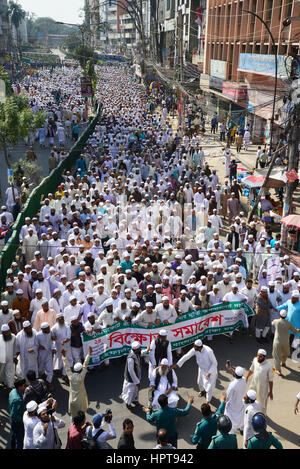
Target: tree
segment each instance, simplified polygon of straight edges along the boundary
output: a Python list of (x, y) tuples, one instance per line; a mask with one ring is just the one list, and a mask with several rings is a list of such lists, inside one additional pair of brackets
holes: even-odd
[(80, 65), (84, 72), (85, 74), (86, 72), (87, 63), (90, 59), (93, 63), (97, 61), (96, 60), (95, 52), (94, 52), (93, 48), (88, 45), (84, 44), (81, 44), (74, 50), (73, 57), (75, 60), (79, 61)]
[(6, 96), (8, 96), (12, 94), (12, 92), (10, 80), (9, 75), (7, 71), (4, 67), (0, 67), (0, 80), (3, 80), (5, 84), (6, 90)]
[(20, 62), (21, 60), (22, 62), (22, 56), (21, 43), (20, 26), (22, 22), (25, 18), (26, 17), (26, 13), (23, 9), (20, 4), (12, 0), (9, 1), (8, 8), (10, 17), (12, 25), (15, 27), (17, 38), (17, 49), (19, 53)]
[(16, 145), (18, 141), (19, 137), (25, 138), (30, 131), (35, 131), (43, 125), (46, 119), (46, 115), (44, 112), (40, 112), (35, 115), (29, 106), (29, 101), (27, 96), (21, 94), (19, 95), (13, 95), (7, 98), (5, 102), (0, 104), (0, 146), (3, 150), (6, 164), (10, 169), (10, 163), (8, 159), (8, 145)]

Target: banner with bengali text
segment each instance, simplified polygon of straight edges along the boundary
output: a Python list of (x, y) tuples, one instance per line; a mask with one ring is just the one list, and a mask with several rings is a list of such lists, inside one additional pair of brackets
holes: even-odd
[(159, 334), (159, 330), (163, 328), (167, 330), (168, 335), (168, 339), (171, 343), (172, 350), (187, 346), (194, 343), (198, 339), (202, 339), (208, 335), (217, 335), (231, 332), (240, 327), (244, 328), (248, 326), (247, 316), (251, 316), (255, 313), (246, 303), (236, 302), (230, 303), (223, 303), (198, 311), (192, 311), (181, 315), (174, 324), (163, 325), (146, 328), (139, 325), (126, 322), (119, 322), (108, 328), (104, 329), (99, 333), (91, 335), (82, 334), (84, 355), (86, 355), (89, 347), (92, 347), (92, 353), (89, 365), (91, 367), (99, 365), (106, 359), (118, 358), (129, 353), (133, 341), (141, 342), (142, 348), (147, 348), (150, 344), (152, 340), (157, 338)]

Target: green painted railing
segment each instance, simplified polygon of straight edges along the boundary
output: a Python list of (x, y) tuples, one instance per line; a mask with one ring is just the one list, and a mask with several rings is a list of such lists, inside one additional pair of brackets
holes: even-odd
[(69, 171), (73, 168), (78, 157), (84, 148), (87, 141), (94, 131), (96, 125), (101, 112), (101, 106), (99, 106), (96, 115), (91, 121), (86, 130), (71, 149), (68, 156), (45, 178), (41, 182), (32, 192), (27, 201), (23, 209), (18, 216), (13, 227), (12, 235), (2, 251), (0, 255), (0, 286), (2, 290), (5, 286), (7, 269), (11, 267), (12, 262), (14, 262), (16, 257), (16, 253), (19, 247), (19, 235), (22, 227), (25, 223), (25, 218), (28, 217), (33, 218), (38, 212), (42, 204), (41, 202), (42, 198), (46, 198), (49, 193), (53, 193), (57, 190), (57, 186), (61, 183), (63, 178), (62, 175), (64, 170)]

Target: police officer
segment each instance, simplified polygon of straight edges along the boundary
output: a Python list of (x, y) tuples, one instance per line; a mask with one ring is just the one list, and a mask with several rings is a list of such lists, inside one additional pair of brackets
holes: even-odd
[(237, 438), (235, 434), (229, 434), (232, 427), (232, 423), (229, 417), (225, 415), (221, 415), (218, 419), (217, 426), (219, 432), (217, 435), (213, 436), (210, 444), (208, 449), (238, 449), (237, 442)]
[(247, 449), (270, 449), (271, 446), (273, 446), (277, 449), (284, 449), (280, 441), (272, 435), (272, 433), (266, 431), (266, 418), (264, 414), (260, 413), (256, 413), (252, 419), (252, 424), (255, 434), (255, 435), (248, 440)]

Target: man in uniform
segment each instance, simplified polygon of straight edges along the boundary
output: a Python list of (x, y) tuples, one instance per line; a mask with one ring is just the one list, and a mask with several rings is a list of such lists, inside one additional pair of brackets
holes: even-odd
[(213, 436), (210, 444), (208, 449), (238, 449), (236, 435), (230, 434), (232, 427), (232, 423), (230, 419), (227, 415), (221, 415), (218, 419), (217, 423), (217, 427), (219, 432), (217, 435)]
[(247, 449), (270, 449), (271, 446), (273, 446), (277, 449), (283, 449), (281, 442), (277, 438), (273, 436), (271, 432), (267, 432), (266, 429), (267, 425), (265, 416), (261, 413), (256, 413), (252, 419), (252, 424), (255, 434), (255, 435), (248, 440)]

